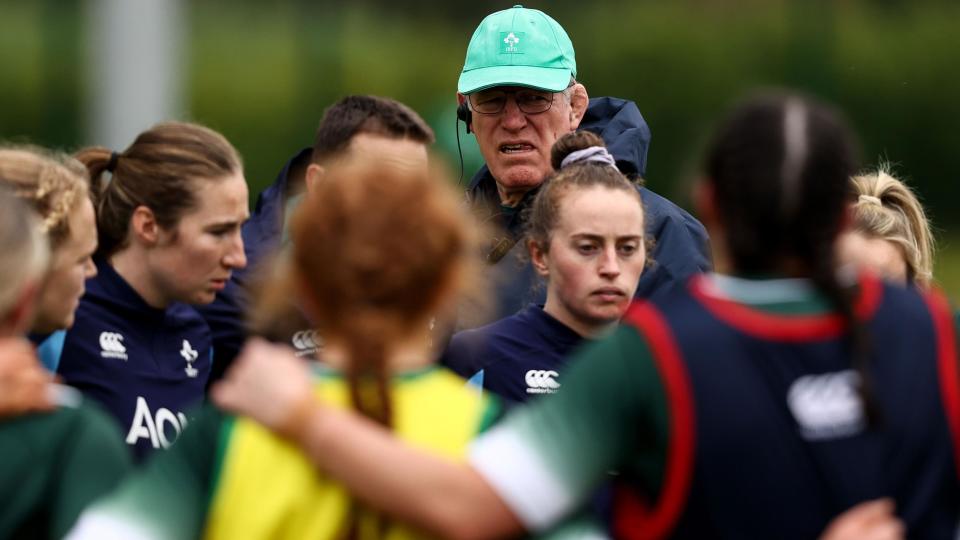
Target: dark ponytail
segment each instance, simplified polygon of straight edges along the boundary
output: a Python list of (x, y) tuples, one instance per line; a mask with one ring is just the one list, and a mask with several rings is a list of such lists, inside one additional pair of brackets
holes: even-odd
[(839, 113), (815, 101), (795, 95), (765, 95), (750, 100), (735, 109), (716, 133), (707, 156), (705, 170), (714, 190), (719, 216), (726, 230), (725, 239), (732, 264), (737, 273), (751, 275), (788, 272), (809, 277), (847, 323), (847, 341), (853, 365), (861, 379), (860, 391), (870, 425), (876, 425), (878, 412), (868, 365), (870, 342), (866, 328), (854, 311), (852, 291), (838, 282), (834, 244), (843, 224), (844, 209), (851, 197), (850, 178), (857, 169), (857, 151), (855, 139)]

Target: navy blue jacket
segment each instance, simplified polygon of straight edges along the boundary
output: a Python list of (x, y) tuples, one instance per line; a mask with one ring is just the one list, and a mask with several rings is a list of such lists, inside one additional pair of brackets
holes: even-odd
[(220, 378), (238, 354), (248, 334), (246, 322), (246, 315), (250, 302), (248, 291), (252, 277), (256, 276), (264, 261), (270, 258), (280, 247), (283, 235), (284, 217), (287, 195), (290, 188), (290, 174), (292, 169), (304, 167), (309, 161), (312, 153), (312, 148), (304, 148), (286, 163), (274, 182), (260, 193), (250, 217), (243, 225), (241, 231), (247, 263), (245, 268), (234, 271), (224, 290), (220, 291), (212, 304), (196, 307), (209, 324), (213, 336), (214, 350), (213, 370), (210, 378), (211, 382)]
[(139, 459), (152, 450), (171, 445), (187, 422), (186, 412), (202, 401), (206, 382), (210, 372), (212, 351), (209, 327), (192, 306), (175, 303), (163, 310), (149, 306), (123, 278), (104, 260), (96, 259), (98, 275), (86, 282), (86, 291), (77, 310), (75, 323), (66, 333), (59, 356), (58, 374), (69, 384), (104, 406), (118, 422), (126, 442), (134, 447), (134, 455)]
[[(656, 241), (651, 256), (655, 264), (642, 274), (636, 294), (636, 298), (647, 298), (663, 292), (692, 275), (710, 268), (707, 233), (701, 224), (691, 215), (668, 200), (645, 188), (639, 188), (645, 207), (647, 234)], [(616, 160), (618, 168), (629, 177), (642, 177), (646, 168), (647, 153), (651, 136), (650, 131), (637, 106), (631, 101), (609, 97), (591, 99), (588, 109), (579, 127), (599, 134)], [(490, 282), (495, 291), (496, 309), (484, 319), (477, 319), (468, 314), (461, 316), (461, 327), (471, 327), (514, 314), (529, 303), (544, 304), (545, 288), (535, 288), (537, 277), (527, 260), (525, 243), (517, 241), (504, 256), (489, 265)], [(515, 213), (503, 214), (495, 180), (485, 165), (471, 180), (467, 195), (473, 209), (481, 219), (500, 226), (509, 238), (518, 240), (523, 234), (522, 210), (532, 201), (536, 190), (528, 192)], [(501, 238), (496, 238), (491, 244), (492, 251)]]
[(463, 377), (511, 402), (522, 402), (532, 396), (555, 393), (560, 389), (563, 369), (572, 351), (584, 341), (583, 337), (545, 312), (541, 306), (529, 305), (526, 309), (516, 314), (480, 328), (462, 331), (455, 334), (440, 361)]

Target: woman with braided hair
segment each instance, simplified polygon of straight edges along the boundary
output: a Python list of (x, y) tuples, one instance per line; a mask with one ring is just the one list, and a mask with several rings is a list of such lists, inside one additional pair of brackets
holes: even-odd
[(32, 339), (39, 347), (41, 358), (48, 370), (55, 372), (60, 359), (53, 352), (64, 339), (64, 330), (73, 325), (75, 312), (85, 289), (85, 280), (97, 273), (91, 257), (98, 245), (94, 211), (89, 195), (89, 177), (83, 165), (70, 156), (35, 147), (21, 146), (0, 147), (0, 185), (7, 187), (36, 211), (40, 219), (40, 228), (45, 234), (51, 250), (51, 261), (41, 285), (35, 317), (30, 329)]
[(584, 342), (611, 332), (629, 306), (646, 263), (644, 210), (638, 189), (618, 169), (599, 136), (588, 131), (575, 131), (561, 137), (552, 148), (552, 164), (557, 172), (544, 182), (528, 211), (526, 241), (533, 267), (546, 282), (546, 300), (544, 305), (532, 304), (519, 313), (478, 329), (462, 331), (454, 336), (441, 361), (458, 373), (510, 402), (522, 402), (533, 396), (556, 393), (561, 390), (563, 369), (570, 353)]

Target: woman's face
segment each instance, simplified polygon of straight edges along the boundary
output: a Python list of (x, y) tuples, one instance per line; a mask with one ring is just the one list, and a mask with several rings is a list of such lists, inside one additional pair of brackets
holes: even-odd
[(85, 290), (85, 280), (96, 275), (96, 267), (91, 258), (97, 247), (97, 231), (94, 210), (91, 202), (85, 196), (76, 206), (68, 217), (70, 234), (57, 248), (52, 254), (51, 266), (40, 291), (35, 318), (31, 330), (37, 333), (47, 333), (72, 326), (74, 319), (74, 313)]
[(241, 171), (217, 180), (198, 180), (195, 184), (196, 206), (183, 215), (173, 230), (162, 230), (156, 246), (148, 251), (146, 257), (147, 271), (151, 276), (155, 289), (166, 303), (176, 301), (193, 304), (206, 304), (213, 301), (218, 291), (224, 288), (234, 269), (243, 268), (246, 264), (240, 225), (249, 217), (247, 185)]
[(907, 264), (901, 249), (897, 244), (881, 238), (870, 237), (855, 231), (843, 233), (838, 242), (838, 259), (841, 264), (852, 264), (870, 271), (889, 281), (904, 284), (908, 284), (908, 277)]
[(572, 190), (561, 198), (557, 225), (552, 232), (548, 251), (544, 253), (534, 246), (531, 250), (532, 260), (537, 271), (548, 280), (546, 312), (584, 336), (622, 317), (631, 302), (646, 261), (643, 209), (637, 198), (623, 191), (597, 187)]

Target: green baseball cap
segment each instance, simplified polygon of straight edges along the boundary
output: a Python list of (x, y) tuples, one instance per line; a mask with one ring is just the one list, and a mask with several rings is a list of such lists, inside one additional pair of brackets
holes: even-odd
[(566, 32), (556, 21), (541, 11), (516, 5), (511, 8), (491, 14), (482, 21), (474, 33), (469, 43), (463, 69), (458, 82), (458, 93), (467, 94), (495, 86), (522, 86), (556, 92), (564, 90), (568, 85), (571, 78), (576, 76), (576, 64), (573, 46)]

